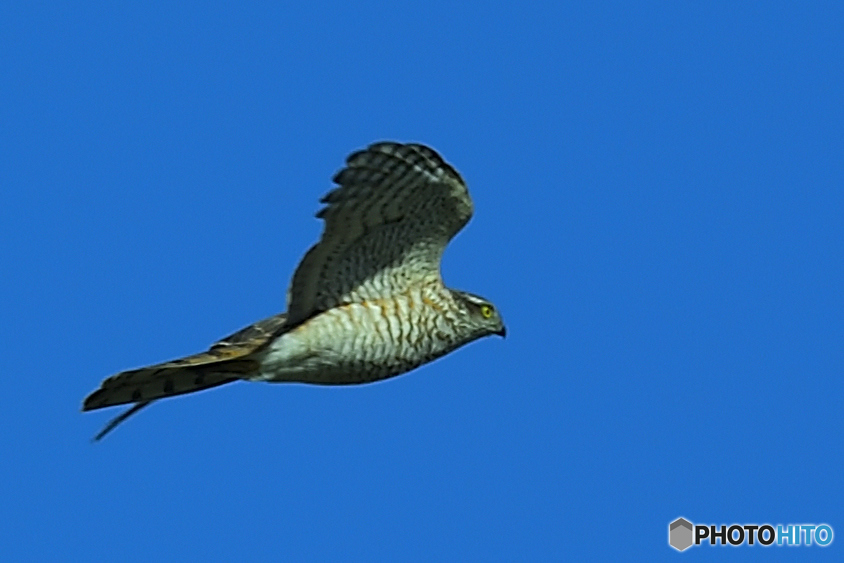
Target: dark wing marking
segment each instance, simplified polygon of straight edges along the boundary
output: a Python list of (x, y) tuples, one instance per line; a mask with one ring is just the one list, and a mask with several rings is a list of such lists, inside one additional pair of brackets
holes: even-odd
[(316, 216), (325, 220), (325, 227), (320, 241), (308, 251), (293, 276), (289, 293), (288, 311), (290, 324), (295, 325), (320, 312), (340, 304), (388, 296), (405, 291), (409, 286), (440, 280), (439, 267), (442, 254), (447, 243), (471, 218), (473, 207), (467, 188), (459, 174), (432, 149), (423, 145), (382, 142), (350, 155), (345, 166), (333, 179), (339, 186), (320, 200), (327, 205)]

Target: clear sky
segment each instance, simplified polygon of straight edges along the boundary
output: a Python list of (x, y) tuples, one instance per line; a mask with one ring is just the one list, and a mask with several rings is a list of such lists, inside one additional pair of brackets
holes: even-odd
[[(667, 546), (668, 524), (681, 515), (696, 523), (827, 523), (844, 535), (842, 471), (844, 380), (844, 5), (840, 2), (544, 2), (534, 3), (364, 2), (77, 2), (5, 3), (0, 10), (0, 335), (5, 355), (0, 413), (0, 550), (4, 561), (557, 560), (785, 559), (796, 556), (842, 560), (843, 538), (826, 548), (696, 547), (681, 555)], [(81, 399), (111, 373), (200, 351), (221, 336), (283, 309), (287, 282), (300, 258), (321, 232), (317, 203), (349, 152), (381, 139), (424, 142), (439, 150), (468, 180), (476, 215), (445, 252), (445, 283), (492, 299), (508, 323), (507, 339), (486, 338), (402, 377), (366, 386), (337, 388), (242, 383), (158, 403), (95, 445), (88, 441), (117, 410), (80, 414)]]

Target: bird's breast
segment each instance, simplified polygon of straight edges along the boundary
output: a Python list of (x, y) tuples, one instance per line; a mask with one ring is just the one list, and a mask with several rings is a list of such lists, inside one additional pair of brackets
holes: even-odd
[(398, 375), (446, 353), (457, 346), (455, 326), (457, 320), (451, 314), (453, 307), (446, 297), (430, 291), (417, 289), (396, 296), (340, 305), (317, 315), (273, 341), (266, 350), (260, 375), (255, 378), (270, 381), (296, 381), (312, 383), (337, 384), (367, 382)]

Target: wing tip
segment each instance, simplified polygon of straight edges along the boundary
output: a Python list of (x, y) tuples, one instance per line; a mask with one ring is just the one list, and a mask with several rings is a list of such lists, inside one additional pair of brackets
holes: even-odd
[(117, 416), (108, 422), (104, 428), (91, 439), (92, 444), (98, 442), (117, 427), (120, 424), (128, 418), (153, 402), (154, 401), (143, 401), (134, 405)]

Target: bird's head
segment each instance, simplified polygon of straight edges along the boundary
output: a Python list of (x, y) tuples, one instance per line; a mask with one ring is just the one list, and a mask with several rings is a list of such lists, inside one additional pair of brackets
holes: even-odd
[(500, 315), (496, 307), (489, 301), (479, 296), (465, 292), (452, 290), (455, 299), (463, 310), (465, 320), (470, 327), (473, 339), (494, 334), (504, 337), (506, 336), (506, 328)]

